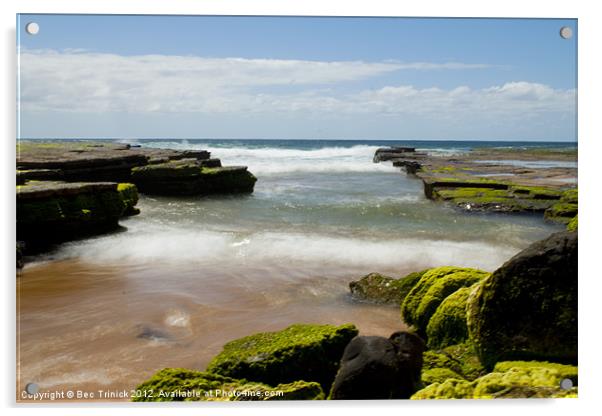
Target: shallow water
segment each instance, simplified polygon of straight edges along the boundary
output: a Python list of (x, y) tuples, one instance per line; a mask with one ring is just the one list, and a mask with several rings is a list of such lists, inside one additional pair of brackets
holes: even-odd
[(259, 178), (253, 195), (178, 198), (142, 197), (139, 203), (142, 214), (122, 221), (125, 231), (66, 244), (28, 264), (18, 279), (19, 301), (19, 382), (37, 382), (42, 389), (65, 389), (132, 388), (157, 370), (169, 366), (203, 369), (226, 341), (256, 332), (282, 329), (293, 322), (355, 323), (363, 334), (387, 335), (404, 327), (396, 307), (358, 303), (348, 297), (348, 283), (374, 270), (394, 276), (439, 265), (459, 265), (493, 270), (526, 246), (560, 228), (543, 223), (541, 216), (532, 216), (464, 213), (424, 199), (421, 182), (407, 177), (388, 164), (373, 164), (371, 160), (376, 147), (364, 144), (321, 148), (228, 147), (186, 142), (155, 142), (155, 147), (208, 148), (226, 164), (245, 164)]

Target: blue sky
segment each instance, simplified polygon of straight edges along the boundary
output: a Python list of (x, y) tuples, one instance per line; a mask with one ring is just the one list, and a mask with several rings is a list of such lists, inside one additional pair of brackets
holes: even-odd
[[(355, 18), (149, 16), (21, 15), (18, 24), (20, 48), (21, 137), (136, 137), (422, 139), (576, 140), (575, 125), (576, 101), (576, 20)], [(26, 35), (23, 27), (32, 20), (40, 25), (39, 35)], [(575, 36), (567, 41), (558, 35), (561, 26), (571, 26)]]

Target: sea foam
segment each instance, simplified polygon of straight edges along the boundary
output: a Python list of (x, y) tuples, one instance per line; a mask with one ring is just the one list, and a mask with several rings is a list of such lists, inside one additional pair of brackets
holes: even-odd
[(266, 267), (288, 265), (292, 268), (298, 268), (308, 264), (335, 267), (339, 266), (378, 269), (406, 269), (410, 263), (418, 268), (451, 265), (481, 268), (487, 270), (493, 270), (521, 249), (510, 245), (488, 243), (484, 241), (459, 241), (409, 238), (375, 239), (309, 234), (262, 232), (240, 235), (235, 233), (172, 228), (162, 230), (156, 228), (142, 232), (123, 233), (97, 238), (64, 246), (58, 256), (77, 257), (87, 262), (99, 264), (137, 264), (174, 263), (191, 266), (228, 265)]
[(208, 143), (190, 143), (186, 141), (179, 142), (151, 142), (145, 145), (159, 148), (166, 147), (177, 149), (198, 149), (209, 150), (213, 157), (220, 158), (225, 165), (243, 165), (248, 166), (249, 170), (258, 175), (264, 175), (303, 172), (394, 172), (390, 164), (386, 163), (375, 164), (371, 161), (378, 146), (362, 145), (357, 145), (349, 147), (327, 147), (316, 149), (302, 149), (267, 147), (216, 147)]

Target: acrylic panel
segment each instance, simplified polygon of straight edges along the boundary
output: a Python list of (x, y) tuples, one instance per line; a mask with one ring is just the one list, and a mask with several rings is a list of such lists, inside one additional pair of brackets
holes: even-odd
[(17, 402), (70, 402), (542, 398), (577, 397), (577, 19), (98, 15), (23, 15), (17, 15), (18, 91), (16, 185), (17, 217)]

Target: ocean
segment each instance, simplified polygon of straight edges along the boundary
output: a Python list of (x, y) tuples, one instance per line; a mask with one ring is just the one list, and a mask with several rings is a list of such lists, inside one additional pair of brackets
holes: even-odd
[(363, 334), (384, 335), (405, 328), (396, 307), (361, 303), (350, 298), (348, 284), (373, 271), (396, 277), (433, 266), (452, 265), (494, 270), (521, 249), (563, 227), (545, 223), (540, 215), (466, 213), (424, 198), (421, 180), (407, 176), (387, 163), (372, 163), (373, 152), (380, 146), (412, 146), (427, 152), (461, 153), (478, 147), (575, 147), (573, 143), (439, 141), (229, 140), (188, 139), (184, 140), (154, 139), (150, 140), (120, 140), (131, 144), (161, 148), (209, 150), (226, 165), (246, 165), (258, 178), (253, 194), (232, 196), (160, 197), (142, 196), (138, 205), (142, 214), (121, 221), (124, 231), (65, 244), (28, 264), (19, 279), (20, 307), (20, 374), (23, 381), (34, 380), (41, 385), (59, 387), (76, 382), (79, 386), (131, 388), (157, 370), (169, 366), (202, 369), (226, 341), (256, 332), (281, 329), (294, 322), (355, 323)]

